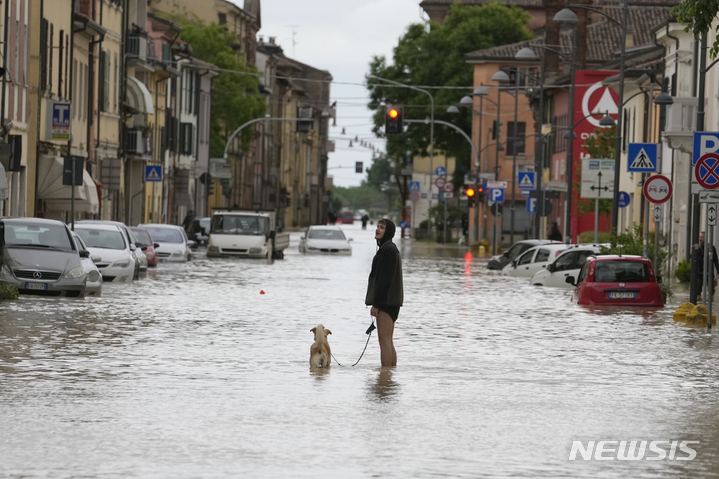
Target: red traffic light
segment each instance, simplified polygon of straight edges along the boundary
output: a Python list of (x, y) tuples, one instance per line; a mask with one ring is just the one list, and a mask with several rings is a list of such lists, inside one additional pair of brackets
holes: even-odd
[(398, 110), (393, 108), (388, 111), (388, 115), (393, 119), (397, 118), (399, 115), (399, 114)]
[(471, 198), (472, 196), (473, 198), (476, 194), (476, 190), (472, 188), (468, 188), (466, 191), (466, 195)]

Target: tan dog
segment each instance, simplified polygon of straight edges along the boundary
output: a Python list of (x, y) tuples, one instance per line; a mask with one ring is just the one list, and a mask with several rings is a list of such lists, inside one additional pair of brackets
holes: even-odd
[(314, 333), (315, 340), (310, 349), (310, 368), (326, 368), (330, 366), (331, 360), (331, 350), (326, 336), (332, 334), (330, 330), (325, 328), (321, 323), (310, 331)]

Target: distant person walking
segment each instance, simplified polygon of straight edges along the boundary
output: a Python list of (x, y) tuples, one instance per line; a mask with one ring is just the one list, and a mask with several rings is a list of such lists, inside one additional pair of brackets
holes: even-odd
[(366, 214), (364, 215), (363, 215), (361, 219), (362, 225), (362, 229), (366, 231), (366, 227), (369, 220), (369, 216)]
[(561, 242), (563, 238), (563, 237), (560, 231), (556, 222), (552, 222), (551, 228), (548, 234), (547, 240), (557, 241)]
[[(705, 232), (701, 232), (699, 235), (699, 243), (697, 263), (697, 290), (699, 294), (703, 294), (704, 263), (705, 245)], [(712, 245), (712, 254), (713, 256), (712, 263), (714, 267), (714, 280), (719, 275), (719, 260), (717, 257), (717, 249)], [(712, 299), (715, 292), (714, 281), (713, 279), (709, 285)]]
[(381, 352), (381, 363), (382, 367), (391, 366), (396, 366), (397, 360), (396, 350), (393, 344), (394, 323), (397, 319), (400, 309), (403, 304), (403, 285), (401, 256), (396, 246), (392, 241), (396, 231), (396, 227), (392, 221), (387, 219), (378, 220), (375, 236), (379, 248), (373, 260), (369, 278), (365, 304), (371, 306), (370, 316), (377, 318), (377, 326), (378, 336)]
[(328, 220), (330, 225), (335, 225), (336, 221), (337, 221), (337, 217), (334, 211), (332, 210), (328, 212)]

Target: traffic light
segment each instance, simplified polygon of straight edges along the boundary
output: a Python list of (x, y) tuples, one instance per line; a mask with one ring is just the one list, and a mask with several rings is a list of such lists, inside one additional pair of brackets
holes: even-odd
[(385, 118), (385, 135), (398, 134), (403, 134), (403, 111), (401, 107), (395, 107), (391, 106), (386, 109)]
[(208, 196), (210, 196), (214, 194), (214, 181), (210, 179), (207, 185), (208, 191)]
[(503, 124), (502, 122), (495, 120), (493, 121), (492, 134), (492, 139), (495, 140), (499, 138), (501, 133), (501, 127)]
[(473, 187), (469, 187), (466, 189), (466, 193), (468, 201), (468, 206), (471, 207), (475, 205), (476, 203), (477, 196), (477, 192), (475, 188)]

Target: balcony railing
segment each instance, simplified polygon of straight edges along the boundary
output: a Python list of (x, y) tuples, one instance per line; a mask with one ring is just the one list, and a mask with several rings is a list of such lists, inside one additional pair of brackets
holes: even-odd
[(146, 52), (147, 59), (152, 59), (157, 60), (158, 58), (156, 50), (156, 40), (153, 38), (147, 38), (147, 54)]
[(127, 153), (130, 154), (140, 156), (152, 156), (153, 136), (151, 133), (147, 136), (143, 136), (143, 130), (131, 129), (127, 133)]
[(142, 60), (146, 59), (148, 49), (147, 40), (143, 35), (136, 33), (130, 32), (128, 34), (126, 46), (126, 54), (131, 57), (141, 58)]

